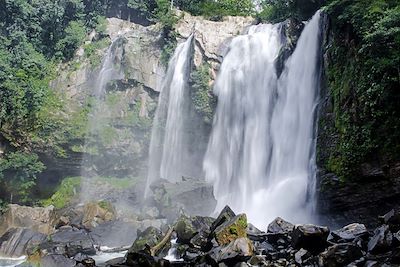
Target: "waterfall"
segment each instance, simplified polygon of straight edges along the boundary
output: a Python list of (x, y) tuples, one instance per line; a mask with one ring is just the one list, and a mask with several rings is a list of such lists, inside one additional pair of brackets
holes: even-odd
[(149, 164), (149, 170), (145, 195), (148, 194), (151, 183), (160, 178), (166, 179), (171, 182), (176, 182), (180, 181), (185, 172), (185, 161), (187, 154), (185, 143), (184, 127), (185, 123), (185, 116), (188, 112), (188, 92), (187, 92), (190, 69), (190, 61), (193, 36), (190, 36), (185, 42), (178, 45), (169, 63), (167, 72), (163, 82), (159, 101), (153, 125), (150, 147)]
[(218, 96), (218, 104), (213, 123), (213, 127), (203, 165), (207, 181), (214, 184), (214, 194), (218, 202), (216, 211), (221, 210), (227, 203), (237, 212), (246, 212), (250, 221), (261, 227), (278, 216), (297, 222), (311, 218), (315, 175), (315, 111), (318, 99), (319, 71), (318, 63), (320, 44), (319, 11), (306, 26), (291, 57), (287, 61), (279, 78), (275, 63), (283, 44), (280, 24), (252, 26), (246, 35), (239, 36), (232, 40), (227, 54), (224, 59), (213, 91)]
[(83, 195), (82, 193), (83, 200), (91, 200), (95, 198), (96, 193), (91, 191), (90, 181), (90, 177), (98, 176), (98, 171), (96, 167), (96, 153), (94, 153), (92, 147), (96, 145), (99, 131), (105, 125), (110, 126), (108, 118), (111, 111), (110, 111), (105, 103), (107, 85), (113, 80), (123, 79), (124, 75), (121, 63), (123, 51), (123, 46), (124, 38), (119, 37), (114, 39), (108, 48), (106, 53), (102, 60), (101, 67), (97, 74), (93, 84), (92, 98), (91, 105), (92, 108), (88, 116), (88, 137), (85, 142), (84, 152), (86, 152), (82, 161), (82, 176), (86, 178), (83, 181), (82, 187)]

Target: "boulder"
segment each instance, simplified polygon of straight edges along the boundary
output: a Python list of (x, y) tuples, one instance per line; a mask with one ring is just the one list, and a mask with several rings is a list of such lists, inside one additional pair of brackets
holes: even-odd
[(331, 232), (332, 237), (334, 242), (344, 242), (344, 243), (353, 241), (354, 240), (359, 237), (364, 237), (368, 236), (368, 231), (364, 224), (353, 223), (346, 226), (338, 230), (334, 231)]
[(110, 203), (101, 201), (103, 202), (95, 203), (96, 202), (89, 203), (84, 206), (82, 224), (86, 227), (90, 229), (95, 227), (102, 223), (113, 220), (116, 218), (114, 209)]
[(210, 231), (213, 232), (217, 227), (226, 222), (230, 220), (236, 216), (236, 215), (229, 206), (225, 206), (222, 210), (217, 218), (212, 224), (210, 228)]
[(295, 253), (295, 259), (296, 263), (300, 265), (301, 267), (312, 255), (308, 251), (304, 249), (301, 249)]
[(294, 225), (290, 223), (279, 217), (278, 216), (275, 220), (268, 225), (267, 233), (280, 234), (289, 234), (293, 231), (294, 227)]
[(344, 243), (342, 244), (336, 244), (328, 248), (327, 250), (320, 254), (320, 266), (328, 267), (345, 266), (361, 258), (363, 255), (361, 248), (353, 244), (349, 243)]
[(209, 217), (200, 217), (202, 216), (189, 217), (185, 215), (181, 215), (174, 227), (178, 239), (177, 242), (181, 244), (189, 244), (192, 238), (198, 234), (201, 230), (204, 234), (206, 230), (209, 233), (209, 229), (214, 219), (213, 219)]
[(392, 245), (393, 237), (392, 233), (391, 233), (388, 225), (383, 225), (375, 229), (373, 237), (369, 240), (368, 245), (368, 250), (371, 254), (375, 254), (384, 253), (390, 250)]
[(148, 227), (147, 229), (142, 232), (139, 229), (137, 232), (137, 237), (133, 244), (130, 248), (128, 252), (128, 256), (130, 253), (137, 252), (141, 252), (143, 251), (150, 255), (150, 248), (154, 246), (159, 243), (159, 242), (162, 238), (162, 232), (158, 229), (154, 227)]
[(253, 251), (254, 249), (251, 241), (248, 238), (242, 237), (234, 240), (228, 244), (224, 246), (215, 248), (208, 254), (213, 264), (217, 264), (223, 262), (229, 266), (233, 266), (238, 263), (249, 260), (253, 255)]
[(126, 222), (119, 220), (111, 221), (103, 223), (96, 227), (91, 230), (90, 234), (92, 238), (94, 243), (98, 246), (117, 247), (128, 246), (132, 245), (136, 238), (137, 234), (137, 226), (132, 223)]
[(40, 265), (42, 267), (75, 267), (76, 265), (76, 261), (68, 258), (65, 256), (63, 255), (55, 254), (53, 255), (48, 255), (41, 258)]
[(214, 231), (215, 238), (219, 245), (221, 246), (226, 245), (239, 238), (247, 238), (247, 231), (246, 233), (247, 225), (247, 218), (245, 214), (240, 214), (225, 222), (217, 227)]
[(12, 228), (27, 228), (31, 229), (36, 232), (44, 234), (50, 234), (54, 232), (54, 227), (56, 220), (56, 216), (53, 205), (45, 208), (39, 207), (32, 207), (22, 206), (15, 204), (10, 204), (7, 209), (6, 213), (0, 216), (0, 236), (4, 234), (8, 230)]
[(397, 211), (393, 209), (384, 215), (379, 217), (380, 221), (384, 224), (389, 225), (390, 229), (392, 232), (396, 232), (400, 230), (400, 211)]
[(29, 229), (18, 228), (14, 228), (7, 231), (0, 239), (0, 254), (9, 257), (20, 257), (27, 254), (28, 250), (42, 243), (46, 239), (46, 235), (34, 231)]
[(310, 224), (305, 224), (303, 225), (296, 225), (291, 235), (292, 241), (292, 246), (297, 249), (303, 248), (309, 251), (314, 254), (318, 253), (324, 250), (327, 246), (327, 238), (329, 234), (329, 227), (318, 226)]
[(58, 254), (65, 255), (69, 257), (73, 257), (77, 254), (80, 253), (88, 255), (96, 255), (96, 250), (94, 246), (92, 238), (86, 230), (74, 228), (69, 226), (64, 226), (57, 232), (49, 236), (47, 240), (39, 245), (42, 255), (51, 254)]

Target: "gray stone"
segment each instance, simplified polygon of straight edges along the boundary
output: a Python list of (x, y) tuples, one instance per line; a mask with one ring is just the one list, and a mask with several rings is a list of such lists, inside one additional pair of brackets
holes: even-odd
[(9, 257), (20, 257), (27, 254), (30, 249), (42, 243), (46, 239), (46, 235), (33, 231), (29, 229), (21, 228), (15, 228), (7, 231), (0, 239), (0, 254)]
[(392, 244), (393, 238), (393, 236), (389, 229), (389, 226), (385, 225), (383, 225), (377, 228), (376, 228), (374, 232), (374, 236), (369, 240), (368, 245), (368, 251), (373, 254), (377, 254), (386, 252), (390, 250)]
[(313, 225), (309, 224), (303, 225), (296, 225), (291, 235), (292, 239), (292, 244), (294, 248), (298, 249), (303, 248), (309, 251), (314, 254), (323, 251), (326, 246), (327, 248), (327, 238), (329, 234), (329, 228), (327, 227)]

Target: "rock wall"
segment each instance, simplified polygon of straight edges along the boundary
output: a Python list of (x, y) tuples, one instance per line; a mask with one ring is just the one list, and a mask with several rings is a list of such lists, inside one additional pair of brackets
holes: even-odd
[(329, 85), (327, 78), (327, 72), (330, 66), (332, 54), (329, 53), (329, 49), (333, 47), (333, 33), (331, 26), (330, 18), (325, 14), (323, 22), (324, 33), (323, 48), (324, 46), (323, 56), (324, 74), (323, 72), (321, 94), (319, 108), (319, 124), (317, 144), (318, 185), (317, 183), (318, 206), (317, 211), (320, 216), (321, 222), (332, 226), (342, 225), (362, 220), (366, 225), (375, 226), (378, 222), (378, 216), (389, 211), (394, 207), (396, 208), (400, 206), (400, 163), (395, 163), (372, 161), (362, 163), (355, 167), (359, 169), (357, 176), (352, 180), (342, 180), (334, 173), (330, 173), (327, 169), (329, 158), (336, 150), (339, 142), (339, 133), (335, 123), (336, 117), (341, 114), (335, 114), (334, 108), (333, 93)]

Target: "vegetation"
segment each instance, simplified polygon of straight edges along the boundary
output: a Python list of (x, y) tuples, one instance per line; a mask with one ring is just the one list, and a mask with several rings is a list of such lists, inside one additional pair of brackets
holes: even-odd
[(43, 201), (42, 203), (44, 206), (48, 206), (53, 205), (55, 208), (60, 209), (65, 207), (74, 199), (76, 199), (76, 195), (80, 192), (81, 183), (82, 179), (81, 177), (71, 177), (63, 180), (58, 188), (54, 194), (48, 199)]
[(216, 99), (212, 92), (212, 88), (210, 84), (211, 82), (211, 74), (210, 76), (211, 66), (208, 64), (202, 64), (199, 68), (192, 72), (190, 79), (192, 86), (192, 99), (195, 109), (203, 118), (206, 123), (211, 124), (212, 122), (214, 111), (216, 104)]
[(31, 200), (30, 195), (32, 187), (35, 185), (36, 175), (45, 169), (45, 166), (38, 160), (38, 156), (34, 154), (29, 153), (17, 152), (7, 153), (6, 157), (0, 159), (0, 182), (2, 191), (9, 194), (9, 202), (17, 201), (23, 203), (27, 203)]
[(400, 110), (399, 105), (400, 93), (398, 89), (400, 85), (400, 20), (400, 5), (398, 1), (384, 1), (380, 0), (366, 1), (359, 0), (355, 1), (338, 0), (330, 2), (326, 9), (332, 20), (332, 26), (334, 34), (333, 45), (328, 49), (330, 63), (327, 70), (329, 86), (333, 96), (336, 130), (339, 134), (339, 141), (337, 147), (332, 153), (327, 166), (329, 170), (339, 175), (343, 179), (349, 179), (357, 176), (360, 164), (364, 162), (375, 161), (384, 161), (389, 162), (399, 159), (400, 153)]

